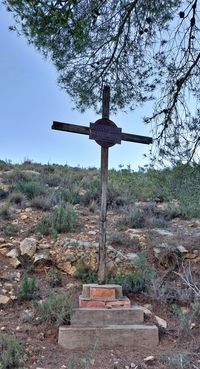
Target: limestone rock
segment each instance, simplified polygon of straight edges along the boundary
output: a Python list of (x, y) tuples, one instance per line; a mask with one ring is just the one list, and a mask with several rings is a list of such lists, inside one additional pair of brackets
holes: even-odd
[(157, 322), (160, 327), (166, 329), (167, 327), (167, 322), (163, 319), (157, 316), (155, 316), (155, 318)]
[(32, 238), (26, 238), (21, 242), (20, 247), (21, 255), (27, 255), (31, 257), (35, 254), (36, 250), (36, 239)]
[(4, 295), (0, 295), (0, 305), (5, 305), (9, 303), (10, 301), (10, 297)]
[(159, 234), (159, 235), (166, 236), (173, 236), (173, 233), (164, 229), (154, 228), (153, 230)]
[(129, 259), (133, 262), (137, 262), (138, 258), (138, 254), (136, 253), (128, 253), (127, 255), (128, 259)]
[(70, 262), (61, 262), (57, 264), (57, 267), (63, 271), (73, 276), (76, 272), (76, 268), (73, 266), (72, 266)]
[(153, 355), (152, 355), (150, 356), (149, 356), (145, 358), (144, 357), (144, 362), (147, 362), (145, 363), (150, 362), (154, 361), (154, 359), (155, 359)]
[(180, 245), (178, 245), (177, 248), (179, 251), (179, 252), (183, 254), (188, 253), (188, 251), (184, 246)]
[(42, 265), (51, 264), (52, 262), (49, 256), (49, 250), (45, 249), (43, 250), (38, 252), (34, 254), (33, 259), (34, 266), (35, 265)]
[(13, 249), (7, 253), (6, 256), (13, 258), (15, 258), (19, 256), (19, 253), (17, 249)]
[(21, 264), (21, 263), (18, 259), (17, 257), (10, 257), (8, 260), (10, 265), (14, 267), (15, 269), (19, 267)]
[(0, 238), (0, 245), (4, 244), (6, 241), (4, 238)]

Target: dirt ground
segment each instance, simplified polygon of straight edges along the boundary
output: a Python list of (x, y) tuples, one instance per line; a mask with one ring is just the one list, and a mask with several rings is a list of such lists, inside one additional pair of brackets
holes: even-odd
[[(147, 368), (158, 369), (180, 368), (195, 369), (200, 368), (200, 330), (198, 324), (194, 325), (186, 337), (180, 337), (179, 327), (180, 323), (177, 317), (171, 312), (166, 302), (153, 298), (150, 294), (138, 293), (129, 296), (133, 304), (149, 306), (152, 313), (151, 319), (147, 317), (144, 319), (154, 322), (154, 314), (167, 321), (167, 329), (159, 328), (160, 344), (156, 349), (148, 349), (140, 348), (142, 350), (126, 349), (126, 341), (124, 347), (111, 350), (100, 350), (98, 346), (89, 347), (86, 352), (68, 351), (58, 346), (58, 326), (38, 324), (37, 319), (33, 318), (34, 305), (32, 301), (21, 301), (15, 299), (4, 306), (0, 305), (0, 332), (10, 335), (15, 335), (23, 344), (23, 359), (20, 368), (27, 369), (106, 369), (143, 369)], [(138, 230), (139, 235), (128, 242), (127, 232), (121, 232), (121, 238), (118, 242), (112, 235), (116, 233), (115, 220), (118, 214), (111, 210), (108, 215), (108, 240), (111, 245), (124, 252), (137, 252), (143, 250), (147, 250), (149, 260), (156, 268), (159, 275), (163, 277), (170, 268), (156, 259), (154, 248), (158, 247), (165, 243), (174, 247), (180, 245), (185, 247), (192, 260), (192, 254), (197, 255), (197, 251), (200, 252), (200, 221), (185, 221), (178, 219), (169, 222), (166, 232), (161, 234), (156, 230), (150, 229)], [(39, 285), (40, 299), (43, 299), (53, 292), (63, 292), (70, 290), (73, 294), (74, 306), (78, 306), (78, 299), (81, 289), (81, 283), (66, 274), (62, 273), (62, 286), (52, 289), (47, 282), (46, 276), (49, 266), (44, 266), (35, 270)], [(16, 270), (9, 264), (7, 259), (4, 255), (0, 255), (0, 265), (1, 271), (0, 280), (1, 296), (9, 292), (9, 287), (17, 297), (21, 280), (24, 273), (30, 265), (25, 262)], [(82, 220), (83, 226), (80, 233), (73, 234), (73, 238), (93, 241), (97, 239), (98, 227), (98, 215), (82, 209)], [(6, 238), (7, 243), (19, 242), (24, 236), (28, 234), (34, 223), (41, 215), (39, 211), (35, 211), (33, 221), (25, 218), (21, 225), (22, 234), (15, 238)], [(89, 223), (97, 233), (88, 235), (88, 227)], [(168, 278), (170, 283), (176, 283), (176, 276), (171, 274)], [(198, 259), (195, 263), (196, 268), (200, 269), (200, 263)], [(60, 237), (71, 237), (72, 235), (65, 234)], [(154, 356), (150, 360), (145, 360), (148, 356)]]

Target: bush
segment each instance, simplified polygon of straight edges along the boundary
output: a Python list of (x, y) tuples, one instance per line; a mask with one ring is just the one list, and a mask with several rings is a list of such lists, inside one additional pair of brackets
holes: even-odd
[(35, 181), (22, 181), (17, 183), (17, 190), (25, 195), (30, 200), (39, 195), (45, 195), (47, 191), (46, 186), (43, 184), (39, 182)]
[(31, 204), (30, 204), (32, 208), (39, 209), (45, 211), (47, 211), (51, 209), (53, 205), (53, 201), (52, 196), (38, 195), (39, 196), (35, 196), (31, 201)]
[(0, 218), (4, 220), (9, 220), (11, 216), (10, 208), (10, 204), (7, 202), (0, 206)]
[(161, 361), (163, 364), (167, 364), (170, 368), (179, 369), (188, 369), (189, 367), (189, 361), (188, 354), (185, 352), (183, 352), (175, 353), (170, 352), (167, 354), (162, 355), (161, 360)]
[(3, 232), (6, 237), (12, 237), (17, 235), (19, 230), (18, 226), (14, 224), (8, 224), (8, 225), (4, 227)]
[(69, 324), (70, 322), (70, 317), (72, 313), (72, 311), (71, 296), (67, 293), (63, 293), (59, 294), (52, 294), (47, 297), (47, 299), (42, 302), (37, 304), (37, 317), (39, 317), (40, 321), (47, 324), (54, 324), (58, 325), (63, 324)]
[(123, 209), (123, 214), (120, 220), (118, 221), (117, 225), (118, 227), (123, 229), (124, 227), (131, 228), (140, 228), (144, 227), (145, 223), (144, 217), (141, 209), (140, 209), (136, 206), (128, 206)]
[(25, 199), (24, 195), (22, 193), (18, 192), (15, 192), (11, 193), (11, 194), (9, 198), (10, 203), (21, 206), (22, 204)]
[(87, 265), (83, 262), (81, 262), (78, 267), (76, 272), (74, 276), (76, 279), (80, 280), (84, 283), (98, 283), (98, 279), (97, 272), (93, 270)]
[(47, 274), (46, 278), (49, 285), (54, 288), (55, 287), (61, 286), (62, 284), (62, 277), (60, 272), (57, 268), (53, 267), (51, 268), (50, 268)]
[(23, 278), (20, 286), (19, 295), (18, 295), (20, 300), (32, 300), (38, 297), (39, 295), (39, 293), (37, 281), (35, 276), (31, 277), (27, 277), (27, 275), (25, 275), (24, 278)]
[(3, 369), (10, 369), (19, 368), (20, 362), (22, 359), (23, 348), (22, 345), (15, 336), (10, 336), (0, 335), (0, 368)]
[(77, 216), (75, 210), (71, 207), (68, 206), (66, 207), (61, 204), (61, 205), (55, 208), (54, 211), (50, 214), (45, 215), (38, 223), (36, 228), (38, 232), (45, 235), (66, 232), (73, 232), (75, 229), (77, 225)]
[(127, 275), (123, 276), (116, 276), (113, 281), (114, 282), (121, 285), (125, 293), (142, 292), (147, 292), (149, 289), (151, 285), (152, 281), (155, 277), (155, 271), (152, 267), (148, 262), (145, 253), (141, 253), (138, 255), (138, 259), (135, 263), (136, 271), (128, 273)]

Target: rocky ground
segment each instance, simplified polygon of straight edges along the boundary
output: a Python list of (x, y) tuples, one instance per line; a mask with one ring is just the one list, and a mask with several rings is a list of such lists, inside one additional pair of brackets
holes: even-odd
[[(52, 322), (41, 320), (38, 316), (38, 305), (47, 299), (51, 294), (70, 293), (73, 307), (78, 306), (78, 297), (81, 292), (81, 281), (74, 278), (81, 258), (93, 270), (97, 268), (98, 246), (98, 228), (99, 218), (98, 207), (85, 207), (79, 204), (74, 206), (78, 215), (79, 225), (75, 232), (44, 236), (35, 232), (35, 226), (43, 216), (45, 212), (32, 208), (28, 202), (26, 206), (12, 206), (10, 219), (0, 219), (0, 273), (0, 368), (43, 369), (144, 369), (148, 368), (157, 369), (195, 369), (200, 368), (200, 307), (195, 318), (192, 306), (193, 301), (199, 302), (200, 295), (199, 283), (200, 269), (200, 223), (199, 219), (184, 220), (178, 216), (167, 222), (164, 227), (152, 227), (139, 228), (119, 227), (118, 222), (121, 215), (121, 209), (108, 210), (107, 232), (108, 258), (107, 267), (110, 273), (119, 274), (136, 270), (138, 254), (145, 252), (149, 265), (153, 267), (156, 272), (156, 276), (152, 281), (150, 290), (135, 293), (126, 291), (132, 303), (143, 307), (146, 321), (156, 324), (159, 328), (160, 344), (156, 349), (127, 350), (125, 342), (123, 348), (117, 348), (113, 350), (100, 350), (96, 343), (85, 352), (68, 352), (57, 345), (59, 321)], [(15, 337), (21, 344), (19, 365), (14, 366), (9, 363), (9, 357), (13, 357), (13, 347), (6, 352), (2, 337)], [(24, 299), (19, 296), (24, 276), (31, 278), (35, 275), (37, 290), (33, 299)], [(57, 270), (61, 279), (60, 283), (57, 287), (49, 283), (49, 271), (53, 268)], [(159, 212), (166, 205), (159, 203), (154, 205)], [(2, 182), (0, 187), (5, 191), (9, 189), (8, 185)], [(12, 230), (16, 225), (18, 230), (16, 234), (12, 236)], [(4, 199), (0, 199), (3, 206)], [(142, 202), (138, 206), (145, 206)], [(6, 236), (4, 229), (8, 230)], [(3, 365), (3, 354), (5, 360)]]
[[(80, 231), (72, 234), (60, 234), (57, 239), (47, 236), (39, 239), (29, 234), (33, 226), (41, 216), (41, 212), (29, 208), (17, 210), (14, 222), (20, 226), (21, 231), (19, 236), (13, 237), (0, 237), (1, 290), (0, 299), (0, 329), (3, 334), (15, 335), (24, 344), (24, 352), (21, 367), (33, 369), (90, 368), (102, 369), (143, 368), (200, 368), (200, 345), (199, 328), (197, 324), (191, 326), (191, 330), (186, 336), (180, 337), (179, 332), (180, 323), (175, 315), (170, 313), (166, 302), (144, 293), (131, 294), (132, 303), (136, 303), (146, 308), (146, 320), (156, 322), (160, 330), (160, 346), (155, 350), (141, 350), (140, 352), (132, 350), (120, 349), (99, 351), (98, 347), (90, 347), (87, 352), (68, 352), (57, 345), (58, 326), (48, 324), (38, 324), (34, 316), (34, 305), (32, 301), (20, 301), (18, 295), (23, 274), (30, 268), (37, 276), (40, 299), (44, 299), (51, 293), (72, 291), (74, 299), (74, 305), (77, 306), (78, 296), (81, 290), (80, 282), (68, 273), (74, 274), (70, 268), (70, 262), (60, 265), (58, 261), (61, 257), (59, 245), (66, 241), (73, 246), (74, 240), (79, 241), (80, 245), (85, 244), (88, 248), (96, 242), (98, 237), (98, 213), (95, 214), (84, 208), (78, 207), (79, 215), (81, 219), (82, 226)], [(160, 276), (164, 277), (170, 269), (172, 274), (176, 269), (177, 258), (183, 262), (189, 259), (196, 269), (200, 268), (200, 224), (199, 220), (185, 221), (178, 219), (171, 221), (165, 229), (160, 228), (152, 229), (127, 229), (123, 231), (118, 231), (114, 228), (115, 220), (118, 216), (117, 212), (109, 211), (108, 216), (108, 242), (117, 253), (134, 259), (134, 255), (143, 250), (147, 251), (150, 262), (155, 265)], [(62, 276), (62, 286), (54, 288), (50, 287), (46, 278), (48, 271), (52, 264), (56, 265), (60, 269)], [(169, 279), (169, 283), (175, 284), (177, 289), (180, 285), (180, 281), (174, 273)], [(187, 304), (185, 300), (182, 307), (183, 312), (187, 312)], [(163, 321), (156, 321), (155, 316), (161, 317)]]

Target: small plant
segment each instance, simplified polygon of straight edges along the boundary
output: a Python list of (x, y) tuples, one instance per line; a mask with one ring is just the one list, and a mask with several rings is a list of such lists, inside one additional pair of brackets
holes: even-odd
[(76, 279), (80, 280), (84, 283), (97, 283), (98, 281), (98, 279), (97, 272), (91, 269), (88, 265), (83, 262), (81, 262), (78, 267), (76, 272), (74, 276), (75, 276)]
[(69, 324), (70, 322), (70, 317), (72, 313), (72, 310), (71, 297), (69, 294), (65, 293), (60, 293), (62, 294), (52, 294), (47, 297), (42, 303), (38, 303), (37, 306), (37, 317), (39, 317), (40, 321), (47, 324), (54, 324), (58, 325), (63, 324)]
[(36, 277), (34, 275), (32, 278), (27, 276), (27, 274), (26, 273), (24, 277), (22, 280), (19, 293), (19, 299), (22, 300), (32, 300), (38, 297), (39, 293), (38, 288)]
[(170, 352), (171, 353), (165, 354), (161, 357), (161, 360), (163, 364), (167, 364), (170, 368), (175, 369), (184, 369), (189, 368), (189, 359), (187, 353), (185, 352), (174, 353)]
[(20, 362), (22, 359), (23, 348), (21, 342), (14, 336), (10, 336), (0, 335), (0, 368), (3, 369), (10, 369), (19, 368)]
[(140, 228), (144, 227), (144, 217), (142, 211), (136, 206), (127, 206), (129, 207), (125, 207), (124, 212), (121, 219), (118, 222), (118, 226), (123, 229), (124, 227), (133, 228)]
[(37, 231), (44, 235), (53, 234), (64, 232), (70, 232), (74, 231), (77, 225), (77, 216), (75, 210), (71, 207), (67, 206), (67, 207), (61, 204), (61, 205), (55, 208), (53, 212), (44, 216), (39, 222), (37, 226)]
[(0, 206), (0, 218), (4, 220), (6, 220), (10, 219), (11, 215), (10, 208), (10, 204), (8, 202), (4, 203), (4, 204)]
[(47, 274), (46, 278), (49, 285), (54, 288), (55, 287), (61, 286), (62, 284), (62, 277), (60, 272), (57, 268), (53, 267), (51, 268), (50, 268)]
[(45, 195), (47, 191), (45, 185), (39, 182), (33, 181), (29, 181), (25, 180), (27, 181), (22, 181), (17, 183), (17, 190), (22, 193), (30, 200), (39, 195)]
[(171, 307), (171, 311), (177, 316), (179, 320), (178, 335), (179, 340), (181, 340), (190, 336), (192, 336), (191, 326), (192, 320), (192, 314), (190, 313), (183, 313), (182, 309), (175, 304), (174, 303)]
[(21, 206), (24, 200), (25, 200), (25, 196), (22, 193), (18, 192), (15, 192), (11, 193), (11, 194), (9, 198), (10, 203), (20, 206)]
[(124, 291), (128, 293), (135, 292), (147, 292), (149, 289), (151, 285), (152, 281), (155, 277), (155, 271), (152, 267), (148, 262), (145, 253), (140, 253), (138, 257), (138, 259), (135, 263), (136, 270), (133, 272), (131, 272), (124, 276), (117, 276), (114, 278), (114, 282), (119, 284), (122, 285)]
[(47, 211), (51, 209), (53, 204), (52, 198), (51, 196), (39, 195), (37, 196), (35, 196), (31, 201), (31, 207), (36, 209), (40, 209), (44, 211)]
[(4, 235), (8, 237), (12, 237), (16, 235), (17, 235), (17, 234), (19, 230), (18, 226), (14, 224), (11, 223), (11, 224), (6, 225), (4, 229), (3, 230)]

